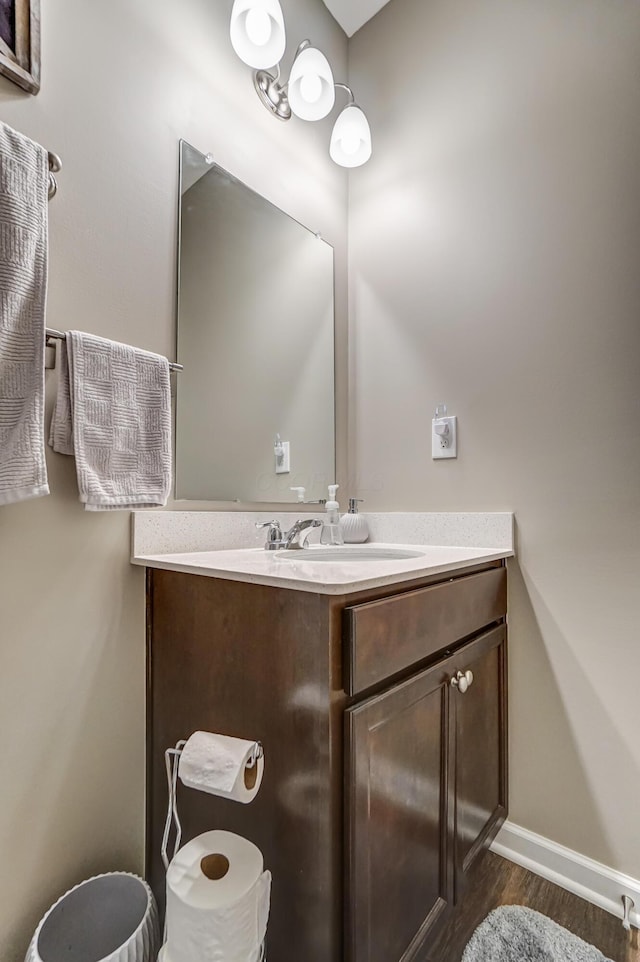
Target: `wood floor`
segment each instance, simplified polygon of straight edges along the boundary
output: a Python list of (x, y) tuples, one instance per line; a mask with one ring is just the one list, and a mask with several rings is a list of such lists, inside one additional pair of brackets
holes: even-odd
[(478, 867), (472, 883), (446, 924), (429, 953), (429, 962), (460, 962), (465, 945), (476, 927), (490, 911), (502, 905), (523, 905), (541, 912), (586, 941), (598, 947), (603, 954), (614, 962), (640, 962), (639, 935), (637, 928), (628, 933), (622, 928), (621, 920), (522, 868), (492, 853), (488, 853)]

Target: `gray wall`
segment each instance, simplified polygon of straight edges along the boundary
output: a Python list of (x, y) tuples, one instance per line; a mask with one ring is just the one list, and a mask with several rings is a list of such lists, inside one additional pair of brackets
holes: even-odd
[[(200, 0), (88, 3), (84, 0), (49, 0), (43, 6), (43, 85), (36, 98), (0, 78), (1, 119), (58, 152), (63, 160), (58, 194), (51, 206), (49, 325), (60, 329), (78, 328), (172, 355), (174, 348), (175, 249), (178, 138), (185, 138), (303, 222), (315, 224), (336, 250), (339, 340), (344, 341), (346, 325), (346, 174), (328, 160), (330, 124), (276, 123), (254, 94), (250, 70), (237, 59), (228, 40), (229, 3)], [(144, 572), (129, 565), (129, 513), (86, 514), (79, 505), (72, 459), (49, 457), (51, 497), (0, 509), (0, 601), (1, 621), (0, 724), (4, 746), (0, 817), (0, 958), (5, 962), (23, 960), (29, 935), (48, 904), (69, 886), (92, 873), (119, 868), (141, 870), (143, 838), (144, 716)], [(283, 0), (291, 47), (310, 32), (344, 77), (347, 40), (319, 0)], [(338, 402), (344, 405), (345, 379), (342, 361)], [(49, 406), (55, 375), (48, 374)]]
[[(515, 822), (634, 876), (640, 876), (640, 754), (638, 696), (640, 624), (640, 107), (640, 6), (633, 0), (394, 0), (350, 42), (350, 76), (375, 135), (373, 160), (350, 181), (351, 436), (356, 480), (369, 509), (516, 511), (520, 565), (511, 568), (512, 817)], [(459, 417), (459, 460), (434, 462), (430, 458), (430, 417), (439, 400)]]

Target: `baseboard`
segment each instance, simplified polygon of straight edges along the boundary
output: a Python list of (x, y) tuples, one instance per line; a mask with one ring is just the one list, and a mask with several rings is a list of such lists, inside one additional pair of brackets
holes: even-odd
[(622, 895), (629, 895), (635, 903), (630, 916), (631, 924), (640, 928), (640, 880), (629, 877), (546, 838), (507, 821), (498, 834), (491, 847), (492, 851), (571, 892), (622, 919)]

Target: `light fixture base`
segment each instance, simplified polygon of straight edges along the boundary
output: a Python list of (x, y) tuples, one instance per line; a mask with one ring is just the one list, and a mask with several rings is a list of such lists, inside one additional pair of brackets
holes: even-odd
[(282, 121), (288, 121), (291, 117), (291, 110), (286, 91), (278, 82), (278, 79), (265, 70), (258, 70), (254, 75), (254, 86), (262, 102), (276, 118)]

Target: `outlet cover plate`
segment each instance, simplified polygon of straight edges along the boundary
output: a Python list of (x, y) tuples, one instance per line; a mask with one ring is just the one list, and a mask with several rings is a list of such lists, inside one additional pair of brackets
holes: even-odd
[(290, 442), (286, 441), (282, 441), (283, 455), (279, 463), (276, 457), (276, 461), (275, 474), (283, 474), (290, 473)]
[[(432, 420), (432, 459), (446, 459), (457, 458), (457, 416), (447, 416)], [(436, 433), (436, 425), (443, 425), (447, 424), (450, 432), (446, 435), (447, 445), (443, 444), (444, 437)]]

